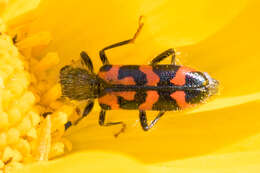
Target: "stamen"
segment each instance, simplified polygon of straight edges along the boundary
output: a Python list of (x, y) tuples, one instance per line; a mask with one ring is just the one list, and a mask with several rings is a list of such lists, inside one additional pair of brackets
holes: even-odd
[[(14, 18), (10, 20), (5, 20), (8, 21), (6, 24), (8, 28), (8, 30), (11, 30), (20, 26), (23, 25), (30, 23), (36, 19), (39, 15), (39, 12), (36, 10), (32, 10), (28, 12)], [(6, 15), (3, 17), (6, 19), (9, 17)]]
[(61, 91), (60, 84), (58, 84), (54, 85), (51, 89), (48, 90), (46, 94), (42, 97), (42, 102), (41, 100), (42, 104), (43, 104), (47, 105), (52, 102), (59, 98), (61, 95)]
[(49, 114), (43, 121), (43, 122), (40, 128), (40, 132), (38, 144), (35, 151), (35, 159), (38, 161), (46, 161), (48, 160), (48, 156), (50, 151), (51, 143), (51, 117)]
[(41, 59), (39, 63), (35, 66), (34, 70), (37, 74), (37, 72), (42, 72), (52, 67), (57, 65), (59, 62), (59, 57), (57, 53), (55, 52), (49, 52), (46, 56)]
[(23, 40), (20, 41), (16, 44), (19, 49), (23, 49), (30, 48), (38, 46), (47, 45), (49, 44), (52, 38), (49, 32), (39, 32), (35, 34), (28, 37)]

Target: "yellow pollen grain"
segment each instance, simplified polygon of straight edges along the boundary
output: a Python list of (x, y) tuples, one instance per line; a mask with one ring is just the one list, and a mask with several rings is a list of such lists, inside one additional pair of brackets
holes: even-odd
[(36, 139), (37, 137), (37, 132), (35, 128), (31, 128), (26, 134), (26, 136), (29, 138), (27, 139), (33, 140), (31, 139)]
[(17, 148), (18, 152), (19, 151), (25, 156), (29, 155), (31, 151), (31, 148), (29, 142), (27, 140), (23, 139), (20, 138), (18, 142), (16, 143), (15, 148)]
[(1, 113), (0, 114), (1, 114), (0, 119), (0, 129), (4, 129), (8, 127), (9, 125), (8, 118), (8, 114), (4, 112), (3, 112)]
[(1, 170), (4, 166), (4, 164), (2, 160), (0, 160), (0, 168)]
[(17, 127), (20, 132), (21, 136), (25, 136), (28, 131), (30, 130), (31, 126), (31, 122), (29, 117), (27, 116), (25, 117), (24, 117), (20, 123), (19, 123)]
[(13, 154), (12, 161), (21, 161), (22, 160), (22, 156), (20, 152), (16, 150), (13, 150)]
[(18, 109), (19, 107), (21, 112), (25, 112), (29, 110), (29, 108), (33, 105), (35, 101), (35, 97), (32, 92), (28, 91), (24, 93), (18, 101), (16, 107), (17, 105)]
[(12, 128), (8, 130), (7, 135), (7, 143), (9, 144), (13, 144), (18, 142), (20, 135), (19, 129), (18, 131), (16, 128)]
[(1, 73), (0, 71), (1, 75), (1, 88), (4, 88), (5, 86), (3, 81), (11, 74), (12, 74), (12, 73), (14, 69), (13, 67), (9, 65), (4, 62), (0, 62), (3, 66), (4, 65), (1, 69)]
[(12, 107), (8, 112), (8, 116), (10, 125), (14, 125), (20, 121), (22, 116), (20, 110), (18, 108), (14, 107)]
[(0, 149), (2, 149), (7, 143), (7, 138), (5, 133), (1, 133), (0, 136)]
[(15, 154), (13, 150), (11, 149), (13, 148), (7, 147), (6, 147), (3, 152), (2, 159), (3, 162), (7, 162), (8, 161), (13, 157), (14, 157)]
[(40, 123), (40, 118), (39, 114), (35, 113), (37, 112), (32, 111), (31, 110), (28, 114), (31, 120), (32, 126), (34, 126), (34, 127), (38, 124)]
[(12, 91), (10, 90), (9, 89), (5, 87), (4, 92), (3, 91), (1, 96), (2, 96), (0, 99), (4, 100), (2, 103), (2, 108), (10, 108), (10, 106), (9, 106), (11, 102), (12, 102), (15, 97), (14, 93), (10, 92)]
[[(23, 91), (27, 88), (29, 84), (28, 79), (28, 73), (25, 72), (21, 70), (19, 70), (15, 71), (12, 75), (11, 74), (8, 80), (6, 82), (6, 87), (9, 88), (10, 91), (14, 94), (18, 95), (22, 94)], [(17, 85), (18, 82), (21, 85)]]

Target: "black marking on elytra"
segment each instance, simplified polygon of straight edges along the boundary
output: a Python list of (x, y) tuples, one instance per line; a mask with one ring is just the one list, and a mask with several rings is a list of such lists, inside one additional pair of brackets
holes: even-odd
[(126, 66), (121, 66), (118, 73), (118, 79), (120, 80), (126, 77), (133, 77), (134, 80), (137, 86), (142, 86), (146, 84), (147, 82), (146, 74), (140, 71), (139, 68), (141, 66), (135, 65), (124, 65)]
[(64, 123), (65, 129), (66, 131), (71, 125), (72, 127), (72, 122), (70, 121), (68, 121), (65, 125)]
[(52, 114), (52, 112), (45, 112), (43, 113), (42, 114), (42, 115), (45, 119), (47, 116), (48, 115)]
[(205, 76), (202, 72), (190, 72), (186, 74), (185, 77), (185, 86), (194, 88), (203, 87), (203, 83), (206, 82), (208, 82)]
[(111, 106), (110, 106), (106, 104), (99, 103), (100, 107), (105, 110), (111, 110)]
[(144, 91), (138, 91), (135, 95), (134, 100), (126, 100), (122, 97), (121, 96), (117, 96), (119, 106), (121, 107), (119, 108), (126, 109), (138, 109), (141, 104), (145, 102), (147, 95), (148, 94)]
[(107, 65), (103, 65), (100, 69), (99, 71), (101, 72), (105, 72), (109, 71), (112, 67), (112, 65), (108, 64)]
[(153, 67), (153, 72), (157, 74), (159, 76), (160, 80), (157, 85), (158, 86), (173, 86), (173, 84), (169, 81), (172, 79), (176, 76), (176, 73), (180, 67), (181, 66), (169, 65), (157, 65)]
[(157, 102), (155, 103), (154, 104), (152, 109), (155, 110), (166, 110), (164, 111), (171, 110), (178, 110), (180, 109), (175, 99), (173, 99), (170, 95), (174, 92), (170, 91), (164, 91), (158, 90), (157, 93), (158, 91), (159, 98)]
[(201, 103), (207, 96), (207, 91), (205, 90), (186, 90), (185, 93), (185, 99), (187, 103), (194, 104)]

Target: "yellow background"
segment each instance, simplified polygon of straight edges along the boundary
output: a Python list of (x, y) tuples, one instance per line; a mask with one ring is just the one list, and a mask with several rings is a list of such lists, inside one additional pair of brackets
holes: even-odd
[[(51, 80), (58, 80), (58, 71), (64, 64), (70, 64), (72, 59), (78, 59), (80, 51), (85, 50), (91, 56), (96, 72), (101, 65), (98, 55), (98, 51), (107, 45), (130, 38), (137, 29), (138, 19), (141, 14), (145, 17), (143, 30), (134, 44), (109, 51), (108, 55), (111, 63), (116, 64), (148, 64), (151, 59), (163, 51), (171, 47), (176, 48), (178, 62), (184, 65), (191, 66), (206, 72), (221, 82), (220, 93), (215, 100), (196, 109), (178, 113), (168, 112), (151, 132), (143, 132), (139, 124), (137, 111), (112, 111), (107, 114), (110, 121), (122, 120), (128, 125), (125, 133), (116, 139), (112, 136), (120, 127), (99, 127), (97, 121), (100, 108), (96, 104), (93, 112), (77, 127), (71, 130), (66, 136), (73, 142), (73, 152), (47, 163), (30, 165), (26, 168), (32, 172), (39, 171), (57, 172), (62, 170), (66, 172), (120, 171), (125, 170), (132, 171), (152, 172), (258, 172), (260, 163), (260, 127), (259, 104), (260, 94), (259, 65), (260, 67), (259, 52), (260, 29), (259, 14), (260, 2), (256, 0), (225, 1), (221, 0), (215, 1), (207, 0), (189, 1), (166, 0), (156, 1), (143, 0), (121, 1), (117, 0), (101, 1), (57, 0), (53, 1), (43, 0), (37, 10), (38, 16), (33, 23), (28, 24), (29, 35), (43, 30), (50, 32), (53, 39), (48, 48), (41, 51), (35, 50), (33, 55), (40, 57), (50, 51), (56, 51), (63, 60)], [(16, 11), (17, 7), (9, 6), (3, 16), (7, 22), (24, 11)], [(27, 9), (37, 5), (36, 1), (28, 6), (25, 0), (20, 2), (21, 9)], [(150, 120), (154, 117), (155, 113), (151, 113)]]

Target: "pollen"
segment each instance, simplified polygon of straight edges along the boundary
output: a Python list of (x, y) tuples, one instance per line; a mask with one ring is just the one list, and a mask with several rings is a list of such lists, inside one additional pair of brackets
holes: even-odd
[[(61, 95), (60, 86), (58, 81), (49, 81), (50, 74), (58, 64), (60, 60), (58, 53), (54, 52), (47, 52), (43, 57), (35, 57), (31, 50), (40, 50), (51, 42), (52, 38), (49, 32), (42, 31), (31, 35), (27, 35), (25, 24), (31, 20), (22, 17), (12, 21), (8, 27), (0, 20), (0, 172), (11, 172), (21, 168), (26, 164), (38, 161), (45, 161), (61, 155), (66, 151), (70, 151), (72, 147), (70, 142), (63, 137), (64, 131), (64, 125), (70, 116), (74, 114), (74, 107), (70, 105), (64, 105), (59, 99)], [(41, 116), (46, 112), (51, 112), (46, 116)]]

